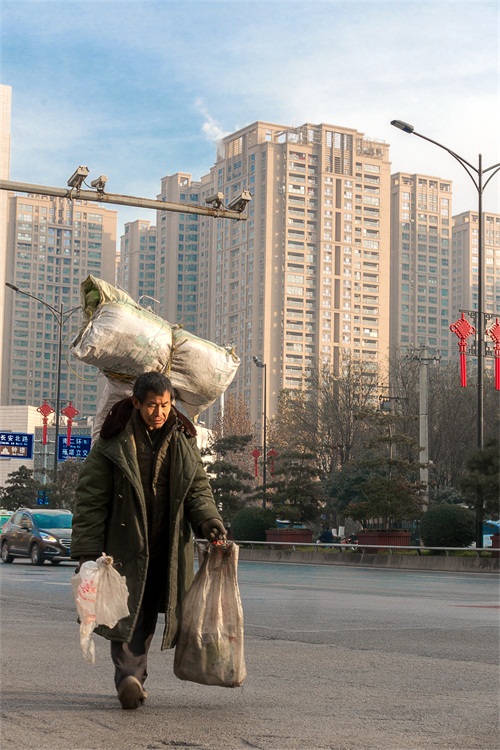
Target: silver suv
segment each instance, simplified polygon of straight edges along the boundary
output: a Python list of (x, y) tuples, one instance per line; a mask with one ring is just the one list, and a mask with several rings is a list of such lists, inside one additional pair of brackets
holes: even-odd
[(12, 563), (16, 557), (30, 558), (33, 565), (41, 565), (48, 559), (53, 565), (70, 558), (70, 552), (73, 514), (69, 510), (57, 509), (20, 509), (15, 511), (1, 530), (0, 545), (2, 563)]

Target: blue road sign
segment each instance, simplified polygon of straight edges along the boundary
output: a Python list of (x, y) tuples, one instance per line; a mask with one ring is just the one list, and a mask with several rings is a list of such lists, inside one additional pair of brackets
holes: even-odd
[(34, 435), (30, 434), (13, 432), (0, 432), (0, 458), (33, 459), (33, 451)]
[(48, 505), (50, 501), (49, 496), (49, 494), (47, 490), (39, 490), (37, 493), (37, 497), (36, 504), (39, 505)]
[(70, 444), (68, 447), (66, 441), (67, 439), (65, 435), (58, 435), (58, 460), (63, 461), (67, 459), (84, 459), (90, 451), (92, 438), (89, 436), (77, 436), (71, 435)]

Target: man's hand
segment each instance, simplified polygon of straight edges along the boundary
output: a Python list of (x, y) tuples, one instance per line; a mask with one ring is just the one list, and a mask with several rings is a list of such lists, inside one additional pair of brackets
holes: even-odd
[(225, 540), (227, 536), (227, 531), (221, 521), (216, 518), (206, 520), (200, 524), (199, 531), (200, 536), (211, 542), (218, 540)]
[(86, 562), (90, 561), (94, 561), (100, 556), (93, 555), (91, 556), (81, 556), (79, 559), (77, 566), (75, 570), (75, 574), (77, 574), (80, 570), (81, 566)]

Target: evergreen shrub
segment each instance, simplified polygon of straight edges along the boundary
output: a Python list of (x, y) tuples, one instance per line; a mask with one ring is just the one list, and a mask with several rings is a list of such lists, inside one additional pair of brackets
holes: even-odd
[(257, 507), (247, 507), (236, 513), (231, 522), (231, 529), (233, 538), (237, 541), (265, 541), (266, 537), (265, 530), (276, 526), (276, 520), (275, 515), (271, 510)]
[(420, 534), (425, 545), (432, 547), (467, 547), (475, 540), (475, 514), (471, 511), (458, 505), (440, 504), (430, 507), (420, 521)]

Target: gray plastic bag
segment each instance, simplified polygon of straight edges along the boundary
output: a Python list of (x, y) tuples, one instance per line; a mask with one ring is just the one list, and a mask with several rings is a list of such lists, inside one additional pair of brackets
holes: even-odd
[(237, 578), (237, 568), (239, 548), (236, 544), (229, 542), (222, 544), (208, 544), (202, 554), (203, 558), (192, 584), (183, 601), (181, 623), (174, 657), (174, 673), (179, 679), (224, 687), (239, 687), (247, 676), (244, 655), (244, 638), (243, 613)]

